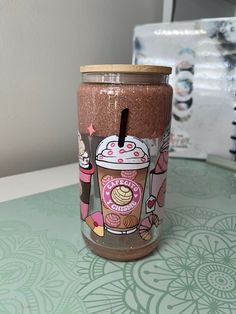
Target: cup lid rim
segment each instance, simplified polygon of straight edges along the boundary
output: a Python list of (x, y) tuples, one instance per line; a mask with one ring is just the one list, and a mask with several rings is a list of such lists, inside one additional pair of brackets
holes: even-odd
[(171, 74), (172, 72), (172, 68), (167, 66), (153, 65), (142, 65), (122, 64), (101, 64), (99, 65), (85, 65), (80, 67), (80, 72), (83, 73), (95, 73), (93, 72), (102, 73), (124, 73), (143, 74)]

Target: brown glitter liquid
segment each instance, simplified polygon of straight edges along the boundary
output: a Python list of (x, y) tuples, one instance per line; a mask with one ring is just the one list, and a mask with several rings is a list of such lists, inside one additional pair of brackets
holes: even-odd
[[(151, 188), (149, 175), (151, 170), (150, 166), (156, 164), (156, 160), (165, 132), (169, 128), (171, 119), (172, 88), (167, 83), (168, 75), (161, 73), (113, 73), (99, 71), (91, 73), (83, 73), (83, 84), (80, 85), (78, 93), (78, 110), (79, 132), (82, 140), (85, 145), (85, 151), (80, 156), (94, 165), (95, 171), (89, 176), (81, 178), (89, 185), (90, 193), (90, 201), (85, 204), (81, 200), (82, 220), (82, 233), (87, 246), (98, 255), (111, 259), (125, 261), (137, 259), (149, 254), (156, 248), (160, 240), (161, 225), (157, 227), (157, 220), (153, 218), (159, 215), (157, 210), (147, 213), (145, 209), (146, 204), (152, 205), (152, 199), (148, 200)], [(127, 136), (123, 147), (128, 147), (127, 151), (117, 146), (117, 140), (119, 136), (121, 115), (122, 109), (129, 109), (126, 132)], [(149, 154), (149, 147), (141, 139), (153, 139), (158, 141), (156, 156)], [(141, 165), (141, 158), (146, 162), (145, 167)], [(138, 158), (136, 162), (131, 158), (131, 154)], [(123, 155), (128, 157), (121, 159)], [(113, 144), (114, 150), (110, 149)], [(150, 230), (147, 228), (150, 223)]]

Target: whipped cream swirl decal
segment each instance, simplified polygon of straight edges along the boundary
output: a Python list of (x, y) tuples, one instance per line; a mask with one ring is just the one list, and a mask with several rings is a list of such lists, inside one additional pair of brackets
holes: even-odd
[(102, 210), (104, 219), (105, 227), (108, 231), (117, 234), (125, 234), (134, 232), (139, 224), (142, 207), (143, 195), (145, 187), (148, 169), (150, 161), (150, 156), (149, 151), (145, 143), (141, 140), (132, 136), (126, 136), (123, 147), (119, 147), (119, 141), (118, 136), (113, 135), (106, 138), (98, 145), (96, 153), (96, 162), (98, 173), (99, 186), (102, 205)]
[(125, 142), (123, 147), (119, 147), (118, 142), (118, 136), (110, 136), (100, 143), (97, 150), (96, 161), (97, 164), (106, 167), (106, 163), (109, 164), (109, 169), (140, 169), (145, 167), (149, 165), (150, 157), (148, 149), (145, 143), (139, 139), (131, 136), (126, 136)]
[(87, 169), (89, 168), (91, 164), (90, 163), (89, 157), (87, 151), (85, 149), (85, 145), (81, 138), (80, 134), (78, 134), (79, 136), (79, 163), (80, 167), (84, 168), (82, 169)]

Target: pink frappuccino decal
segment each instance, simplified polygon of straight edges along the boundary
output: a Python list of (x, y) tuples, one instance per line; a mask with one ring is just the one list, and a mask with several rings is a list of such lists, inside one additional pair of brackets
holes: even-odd
[(168, 128), (164, 135), (161, 143), (160, 150), (155, 167), (150, 173), (150, 195), (148, 199), (147, 199), (145, 203), (146, 213), (150, 215), (141, 222), (140, 229), (143, 224), (144, 221), (149, 221), (153, 215), (157, 215), (160, 222), (162, 220), (164, 203), (165, 202), (166, 182), (167, 171), (168, 163), (169, 143), (170, 129)]
[(79, 150), (79, 162), (80, 182), (80, 190), (81, 192), (80, 197), (81, 201), (80, 202), (81, 216), (83, 220), (88, 216), (89, 208), (90, 193), (91, 185), (91, 180), (92, 176), (94, 173), (94, 167), (90, 162), (88, 154), (85, 148), (85, 145), (79, 133), (78, 132)]
[(148, 169), (150, 161), (150, 156), (148, 148), (142, 140), (132, 136), (125, 136), (124, 141), (120, 148), (119, 137), (115, 135), (112, 135), (101, 141), (97, 148), (96, 155), (96, 162), (98, 174), (99, 187), (102, 207), (102, 211), (105, 227), (107, 231), (116, 234), (129, 234), (136, 231), (140, 220), (143, 198), (143, 194), (145, 190)]
[(91, 190), (91, 180), (94, 173), (94, 167), (90, 161), (88, 154), (85, 148), (85, 145), (82, 139), (80, 134), (78, 132), (79, 148), (79, 161), (80, 183), (80, 208), (82, 220), (84, 220), (91, 229), (99, 236), (104, 236), (104, 227), (103, 218), (101, 212), (96, 212), (91, 215), (89, 213), (90, 192)]
[[(105, 230), (116, 235), (128, 235), (137, 231), (141, 238), (145, 241), (151, 240), (153, 227), (158, 227), (162, 219), (166, 187), (166, 179), (168, 160), (169, 128), (161, 140), (160, 148), (155, 165), (149, 173), (150, 156), (149, 149), (144, 141), (135, 137), (127, 135), (124, 139), (123, 146), (119, 147), (119, 136), (113, 135), (105, 138), (99, 143), (95, 152), (95, 159), (100, 199), (101, 208), (91, 214), (89, 212), (89, 204), (91, 184), (91, 180), (95, 170), (86, 151), (84, 143), (80, 137), (80, 171), (81, 193), (81, 216), (91, 230), (97, 235), (101, 237), (105, 235)], [(145, 200), (144, 205), (146, 217), (141, 218), (142, 214), (143, 199), (145, 191), (147, 178), (151, 184), (149, 184), (150, 196)]]

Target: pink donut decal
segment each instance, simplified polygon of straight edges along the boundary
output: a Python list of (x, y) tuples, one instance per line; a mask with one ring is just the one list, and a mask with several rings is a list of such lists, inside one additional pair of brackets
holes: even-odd
[(110, 175), (106, 175), (102, 177), (101, 182), (104, 187), (108, 182), (112, 180), (114, 178)]
[(121, 177), (126, 178), (130, 180), (134, 180), (137, 175), (137, 171), (135, 170), (124, 170), (122, 171), (121, 172)]
[(105, 219), (105, 223), (109, 226), (114, 227), (114, 228), (119, 227), (120, 223), (121, 223), (121, 219), (120, 218), (117, 214), (111, 213), (110, 213), (106, 215)]

